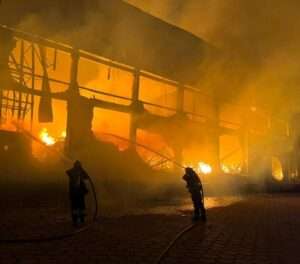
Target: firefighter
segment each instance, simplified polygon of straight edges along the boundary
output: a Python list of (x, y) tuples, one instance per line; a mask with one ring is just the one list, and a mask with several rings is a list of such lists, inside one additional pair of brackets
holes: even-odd
[(192, 200), (193, 202), (194, 212), (193, 221), (197, 221), (201, 219), (200, 218), (204, 221), (206, 221), (206, 211), (204, 205), (204, 197), (202, 184), (200, 179), (196, 172), (191, 168), (187, 167), (189, 168), (185, 168), (185, 173), (183, 177), (183, 179), (187, 184), (186, 186), (191, 195)]
[(85, 219), (85, 196), (87, 195), (88, 191), (85, 182), (89, 177), (79, 161), (75, 161), (75, 162), (72, 168), (66, 171), (66, 172), (69, 177), (69, 191), (71, 206), (71, 210), (73, 225), (77, 227), (78, 226), (84, 223)]

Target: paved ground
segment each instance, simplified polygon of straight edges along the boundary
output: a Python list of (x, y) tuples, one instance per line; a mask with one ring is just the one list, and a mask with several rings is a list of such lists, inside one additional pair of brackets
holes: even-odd
[[(199, 225), (177, 242), (164, 259), (162, 263), (261, 263), (265, 264), (270, 263), (300, 263), (300, 196), (294, 195), (260, 195), (246, 198), (225, 207), (213, 208), (208, 211), (208, 223)], [(0, 263), (6, 264), (15, 263), (109, 263), (153, 263), (164, 249), (180, 230), (190, 223), (190, 217), (181, 211), (176, 213), (160, 214), (148, 212), (143, 214), (102, 219), (86, 231), (66, 240), (52, 242), (32, 244), (0, 244)], [(1, 238), (7, 238), (27, 236), (39, 236), (71, 230), (66, 220), (68, 216), (62, 213), (54, 218), (48, 217), (46, 213), (35, 217), (33, 211), (29, 208), (7, 212), (3, 216), (0, 231)], [(51, 209), (51, 216), (55, 215), (55, 209)]]
[(260, 263), (265, 264), (270, 263), (274, 264), (279, 263), (300, 263), (300, 252), (299, 248), (300, 240), (300, 196), (268, 196), (252, 197), (228, 207), (214, 210), (209, 213), (209, 223), (205, 226), (200, 226), (180, 240), (165, 259), (164, 263), (222, 263), (226, 264), (235, 263)]

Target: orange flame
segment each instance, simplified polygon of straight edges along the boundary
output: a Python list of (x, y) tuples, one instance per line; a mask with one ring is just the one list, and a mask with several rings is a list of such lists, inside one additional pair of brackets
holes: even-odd
[(54, 137), (50, 136), (47, 129), (45, 128), (43, 128), (40, 133), (40, 138), (42, 141), (43, 142), (48, 146), (54, 145), (56, 143), (56, 139)]
[(198, 165), (198, 172), (200, 173), (207, 174), (205, 175), (210, 174), (212, 173), (212, 167), (208, 164), (204, 162), (199, 162)]

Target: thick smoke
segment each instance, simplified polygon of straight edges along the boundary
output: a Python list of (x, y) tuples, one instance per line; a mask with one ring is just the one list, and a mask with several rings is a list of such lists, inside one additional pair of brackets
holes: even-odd
[[(202, 76), (197, 76), (199, 86), (204, 89), (216, 90), (219, 100), (233, 102), (247, 107), (253, 104), (267, 108), (271, 114), (275, 112), (286, 118), (293, 112), (297, 110), (297, 87), (299, 83), (299, 49), (300, 39), (299, 34), (300, 22), (297, 18), (300, 3), (295, 0), (282, 1), (276, 0), (259, 1), (213, 0), (167, 0), (163, 1), (151, 0), (128, 0), (128, 2), (137, 6), (171, 23), (190, 31), (214, 45), (217, 49), (216, 59), (203, 65)], [(149, 45), (149, 51), (154, 43), (145, 43), (141, 35), (136, 42), (136, 35), (132, 33), (131, 21), (128, 16), (128, 31), (121, 31), (117, 24), (108, 32), (102, 26), (107, 19), (102, 13), (97, 1), (71, 1), (52, 1), (39, 1), (35, 0), (27, 1), (3, 1), (5, 13), (0, 13), (1, 23), (12, 25), (29, 32), (33, 32), (68, 43), (70, 39), (74, 43), (92, 50), (96, 46), (100, 47), (108, 58), (113, 53), (110, 42), (122, 44), (119, 40), (125, 37), (129, 39), (127, 45), (136, 45), (136, 57), (143, 58), (139, 45)], [(86, 81), (92, 80), (98, 71), (86, 71)], [(102, 4), (109, 1), (98, 0)], [(102, 38), (103, 35), (111, 37)], [(14, 6), (18, 6), (17, 11)]]
[[(300, 23), (296, 13), (300, 7), (299, 1), (294, 0), (282, 1), (276, 0), (256, 1), (218, 0), (209, 1), (187, 0), (166, 0), (162, 1), (128, 0), (127, 2), (136, 6), (154, 15), (193, 33), (213, 44), (219, 49), (218, 61), (205, 66), (203, 70), (203, 76), (199, 76), (199, 85), (205, 88), (217, 89), (221, 98), (230, 98), (251, 93), (251, 100), (270, 107), (270, 111), (278, 110), (278, 106), (284, 101), (291, 107), (295, 107), (297, 95), (299, 65), (298, 60), (300, 55), (297, 48), (300, 41), (299, 33)], [(102, 26), (107, 19), (101, 11), (103, 0), (82, 1), (70, 4), (69, 1), (47, 1), (42, 4), (38, 1), (33, 0), (17, 4), (13, 1), (4, 1), (2, 5), (1, 23), (12, 25), (16, 25), (20, 28), (31, 32), (35, 32), (67, 42), (71, 39), (73, 43), (83, 44), (87, 48), (100, 45), (106, 56), (112, 54), (110, 41), (117, 44), (123, 35), (133, 39), (127, 45), (136, 45), (136, 56), (141, 56), (138, 45), (144, 45), (143, 36), (137, 39), (128, 20), (128, 32), (120, 32), (117, 25), (108, 32)], [(288, 115), (287, 108), (281, 111)], [(101, 38), (102, 34), (110, 37)]]
[[(218, 59), (204, 65), (203, 75), (199, 77), (199, 86), (206, 90), (215, 90), (220, 102), (225, 102), (221, 106), (222, 118), (233, 121), (238, 113), (237, 123), (241, 123), (248, 119), (250, 126), (259, 128), (268, 119), (272, 121), (271, 126), (273, 133), (265, 141), (271, 141), (273, 136), (274, 143), (279, 130), (284, 132), (284, 122), (288, 122), (295, 113), (299, 112), (299, 73), (300, 67), (299, 60), (300, 56), (299, 49), (300, 39), (299, 34), (300, 22), (297, 14), (300, 7), (299, 1), (293, 0), (284, 1), (270, 0), (262, 1), (256, 0), (252, 1), (232, 0), (227, 1), (217, 0), (157, 1), (127, 0), (132, 4), (165, 20), (189, 31), (204, 39), (215, 46), (219, 50)], [(291, 148), (287, 149), (287, 144), (277, 143), (273, 146), (274, 153), (287, 153)], [(260, 160), (266, 156), (266, 146), (261, 145), (260, 150), (256, 150)], [(265, 166), (257, 164), (256, 168), (262, 172), (266, 170)], [(253, 142), (252, 147), (258, 143)], [(224, 104), (229, 102), (233, 105)]]
[[(166, 20), (183, 28), (203, 38), (218, 47), (224, 57), (219, 75), (213, 75), (208, 71), (208, 77), (211, 81), (212, 76), (216, 76), (221, 85), (218, 89), (230, 94), (247, 92), (251, 90), (258, 96), (257, 101), (264, 105), (269, 105), (271, 111), (279, 111), (288, 114), (286, 105), (292, 105), (297, 108), (297, 88), (299, 84), (299, 48), (300, 39), (299, 34), (300, 23), (297, 14), (300, 7), (300, 2), (295, 0), (281, 1), (272, 0), (260, 1), (240, 1), (234, 0), (224, 1), (220, 0), (206, 1), (189, 0), (185, 1), (154, 1), (128, 0), (133, 4), (137, 5), (155, 15), (161, 16)], [(285, 104), (284, 110), (279, 109), (281, 104)]]

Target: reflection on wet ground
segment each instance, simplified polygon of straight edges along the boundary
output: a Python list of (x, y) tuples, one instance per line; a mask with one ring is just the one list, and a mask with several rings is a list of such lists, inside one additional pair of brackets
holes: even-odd
[[(164, 205), (149, 206), (147, 209), (135, 208), (134, 210), (130, 210), (124, 214), (133, 215), (148, 214), (177, 215), (185, 215), (192, 210), (192, 203), (190, 199), (183, 199), (175, 203)], [(209, 197), (205, 198), (205, 205), (206, 209), (210, 209), (220, 207), (225, 207), (241, 201), (243, 200), (243, 196), (221, 196), (219, 197)]]
[[(0, 232), (2, 238), (16, 238), (48, 237), (50, 235), (63, 234), (72, 230), (70, 214), (69, 208), (59, 204), (53, 207), (44, 203), (43, 205), (27, 206), (29, 207), (19, 206), (15, 205), (13, 208), (9, 207), (2, 211), (1, 225)], [(179, 218), (192, 215), (192, 204), (190, 198), (182, 198), (181, 200), (171, 201), (166, 200), (162, 201), (151, 202), (146, 205), (142, 202), (140, 206), (137, 205), (129, 204), (123, 207), (119, 207), (114, 209), (110, 208), (108, 210), (104, 210), (103, 204), (99, 203), (99, 220), (102, 222), (105, 218), (108, 221), (114, 221), (121, 218), (147, 218), (152, 219), (155, 217)], [(243, 198), (239, 196), (221, 196), (219, 197), (209, 197), (205, 199), (205, 205), (207, 209), (229, 206), (242, 200)], [(94, 210), (94, 204), (91, 200), (87, 209), (87, 223), (91, 223)]]

